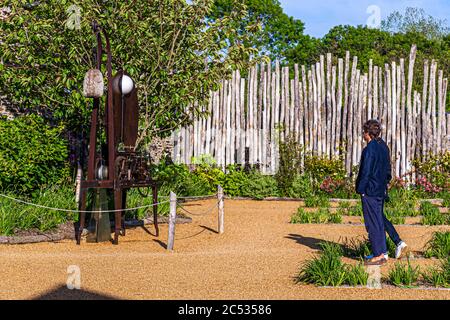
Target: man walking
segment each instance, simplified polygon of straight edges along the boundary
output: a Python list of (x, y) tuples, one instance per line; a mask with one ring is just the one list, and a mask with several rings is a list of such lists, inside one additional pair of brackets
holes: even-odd
[(384, 206), (384, 202), (387, 196), (387, 187), (392, 177), (390, 160), (389, 149), (385, 142), (380, 138), (381, 130), (381, 124), (376, 120), (368, 120), (363, 127), (363, 134), (364, 140), (368, 143), (362, 152), (359, 169), (358, 176), (356, 180), (356, 190), (361, 196), (364, 220), (373, 252), (371, 256), (366, 257), (365, 265), (381, 265), (387, 263), (387, 251), (385, 229), (389, 234), (396, 245), (396, 258), (400, 257), (402, 251), (407, 245), (401, 240), (392, 224), (385, 216), (383, 210)]

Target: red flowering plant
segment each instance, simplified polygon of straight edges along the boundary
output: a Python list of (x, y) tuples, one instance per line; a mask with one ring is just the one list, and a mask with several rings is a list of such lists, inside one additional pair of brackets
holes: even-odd
[(330, 177), (326, 177), (321, 184), (320, 187), (321, 190), (324, 191), (329, 194), (335, 193), (339, 188), (343, 187), (345, 183), (343, 180), (339, 179), (334, 179)]
[(437, 193), (441, 191), (443, 189), (438, 186), (433, 184), (429, 181), (427, 179), (424, 175), (423, 177), (417, 178), (416, 181), (416, 188), (427, 193)]
[(415, 182), (415, 187), (418, 192), (423, 193), (423, 197), (429, 195), (434, 196), (438, 193), (448, 191), (450, 187), (450, 151), (447, 150), (436, 154), (430, 153), (423, 157), (415, 158), (412, 162), (418, 177)]
[(394, 188), (397, 189), (404, 189), (406, 186), (406, 181), (401, 177), (397, 177), (393, 178), (390, 184), (390, 189)]

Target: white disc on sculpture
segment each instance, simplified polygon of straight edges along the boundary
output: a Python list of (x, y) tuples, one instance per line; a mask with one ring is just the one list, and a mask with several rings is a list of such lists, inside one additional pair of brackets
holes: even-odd
[(133, 85), (134, 87), (133, 81), (129, 76), (125, 75), (122, 76), (121, 86), (121, 90), (123, 95), (127, 95), (128, 94), (133, 90)]

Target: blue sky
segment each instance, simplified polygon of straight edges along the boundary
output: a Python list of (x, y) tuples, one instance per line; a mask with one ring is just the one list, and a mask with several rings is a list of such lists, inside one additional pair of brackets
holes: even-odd
[(279, 0), (286, 14), (301, 20), (305, 23), (305, 33), (317, 37), (321, 37), (326, 34), (331, 27), (342, 24), (358, 25), (361, 24), (366, 25), (368, 18), (371, 17), (371, 13), (367, 13), (368, 8), (373, 5), (378, 6), (382, 20), (394, 11), (399, 11), (403, 13), (407, 7), (419, 7), (424, 9), (426, 13), (440, 19), (447, 19), (447, 24), (450, 24), (450, 0)]

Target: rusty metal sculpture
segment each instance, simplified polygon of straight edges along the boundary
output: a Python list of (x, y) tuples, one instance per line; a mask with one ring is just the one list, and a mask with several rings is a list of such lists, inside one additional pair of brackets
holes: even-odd
[[(119, 234), (125, 235), (124, 209), (126, 205), (126, 195), (129, 188), (151, 187), (153, 192), (153, 211), (156, 236), (160, 235), (157, 220), (157, 182), (150, 176), (148, 168), (148, 156), (138, 153), (135, 149), (138, 131), (138, 121), (139, 113), (137, 89), (134, 85), (129, 93), (122, 92), (122, 81), (129, 78), (125, 72), (120, 71), (113, 77), (112, 72), (112, 62), (109, 38), (107, 32), (93, 21), (93, 28), (97, 41), (97, 51), (96, 55), (97, 69), (101, 70), (102, 55), (106, 52), (107, 60), (106, 65), (107, 93), (105, 107), (105, 118), (106, 144), (107, 150), (101, 154), (97, 154), (97, 131), (101, 129), (99, 123), (100, 97), (94, 95), (89, 142), (89, 151), (86, 180), (81, 180), (79, 226), (76, 236), (77, 244), (81, 242), (81, 235), (85, 225), (86, 198), (89, 189), (108, 189), (113, 190), (115, 217), (114, 236), (113, 243), (118, 244)], [(106, 43), (106, 50), (104, 51), (102, 45), (102, 34)]]

